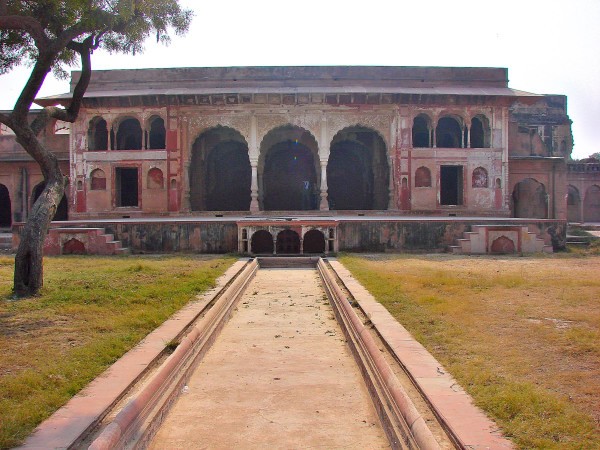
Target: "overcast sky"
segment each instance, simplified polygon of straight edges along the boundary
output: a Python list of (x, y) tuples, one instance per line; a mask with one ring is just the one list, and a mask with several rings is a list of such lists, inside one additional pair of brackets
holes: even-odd
[[(181, 4), (196, 11), (189, 34), (182, 38), (175, 37), (170, 47), (163, 47), (150, 40), (143, 55), (110, 55), (97, 51), (92, 58), (93, 69), (216, 66), (275, 65), (328, 65), (471, 66), (508, 67), (509, 87), (542, 94), (564, 94), (568, 96), (568, 111), (572, 121), (575, 144), (573, 158), (581, 158), (600, 150), (600, 6), (600, 0), (506, 0), (502, 1), (468, 0), (361, 0), (304, 0), (300, 1), (266, 0), (181, 0)], [(11, 109), (27, 76), (27, 68), (22, 68), (0, 77), (0, 109)], [(68, 82), (48, 79), (40, 96), (68, 92)]]

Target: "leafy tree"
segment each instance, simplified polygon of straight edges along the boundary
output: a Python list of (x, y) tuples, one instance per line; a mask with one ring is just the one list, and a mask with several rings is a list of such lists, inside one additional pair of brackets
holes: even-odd
[(598, 160), (600, 160), (600, 152), (596, 152), (592, 154), (587, 158), (592, 158)]
[[(36, 295), (43, 284), (43, 242), (68, 182), (67, 178), (62, 174), (56, 156), (45, 148), (38, 138), (39, 133), (53, 120), (75, 122), (91, 77), (91, 53), (100, 47), (112, 52), (137, 53), (142, 52), (144, 40), (155, 34), (158, 42), (169, 43), (169, 32), (180, 34), (187, 32), (193, 12), (181, 8), (178, 0), (0, 0), (0, 76), (23, 62), (31, 67), (30, 75), (12, 111), (6, 114), (0, 113), (0, 122), (14, 130), (17, 141), (39, 165), (45, 180), (45, 189), (34, 204), (22, 234), (15, 260), (14, 283), (14, 294), (16, 298)], [(81, 63), (81, 76), (73, 91), (72, 98), (64, 107), (45, 107), (30, 124), (28, 113), (47, 75), (52, 71), (58, 75), (66, 76), (66, 67)]]

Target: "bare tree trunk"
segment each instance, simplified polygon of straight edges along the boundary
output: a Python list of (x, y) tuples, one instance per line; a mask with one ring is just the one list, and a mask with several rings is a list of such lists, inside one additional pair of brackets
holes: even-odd
[(15, 258), (14, 284), (13, 289), (15, 298), (21, 298), (36, 295), (43, 285), (43, 246), (51, 222), (56, 212), (58, 205), (64, 194), (65, 186), (60, 173), (59, 179), (52, 182), (47, 182), (43, 192), (35, 202), (28, 220), (22, 230), (20, 243)]
[(15, 133), (18, 141), (31, 155), (35, 155), (44, 176), (46, 185), (43, 191), (34, 204), (29, 217), (22, 232), (20, 242), (15, 259), (15, 266), (13, 292), (14, 298), (21, 298), (36, 295), (43, 285), (43, 245), (51, 222), (65, 191), (66, 179), (61, 172), (58, 161), (54, 154), (47, 151), (29, 127), (15, 127)]

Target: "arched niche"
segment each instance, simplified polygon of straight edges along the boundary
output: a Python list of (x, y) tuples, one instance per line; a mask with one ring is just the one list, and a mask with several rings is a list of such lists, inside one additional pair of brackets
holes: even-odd
[(91, 172), (90, 177), (90, 190), (106, 190), (106, 177), (105, 172), (101, 169), (96, 169)]
[(517, 218), (533, 218), (544, 219), (548, 217), (548, 197), (545, 186), (533, 178), (528, 178), (521, 181), (515, 185), (512, 195), (513, 205), (513, 216)]
[(251, 168), (248, 153), (248, 146), (244, 138), (238, 131), (231, 128), (218, 126), (203, 132), (195, 141), (192, 147), (192, 152), (190, 168), (190, 202), (192, 211), (246, 211), (250, 210)]
[(259, 200), (261, 209), (269, 211), (289, 211), (317, 209), (320, 182), (318, 148), (316, 140), (310, 132), (298, 126), (286, 125), (272, 130), (266, 134), (260, 146), (260, 153), (258, 169), (259, 185)]
[(472, 188), (487, 188), (489, 185), (489, 180), (488, 173), (486, 169), (482, 167), (478, 167), (473, 170), (472, 177)]
[(420, 167), (415, 170), (415, 187), (432, 187), (432, 180), (430, 168), (423, 166)]
[(584, 222), (600, 222), (600, 186), (596, 185), (591, 185), (587, 190), (585, 194), (583, 209), (584, 209)]
[(330, 153), (327, 166), (328, 198), (330, 209), (343, 210), (384, 210), (388, 208), (389, 198), (389, 169), (385, 142), (377, 132), (369, 128), (358, 125), (343, 129), (336, 134), (330, 146)]
[(575, 187), (571, 185), (568, 186), (567, 201), (567, 217), (569, 222), (582, 222), (581, 213), (581, 198), (579, 190)]
[(164, 176), (162, 171), (158, 168), (151, 168), (147, 174), (147, 189), (164, 189)]

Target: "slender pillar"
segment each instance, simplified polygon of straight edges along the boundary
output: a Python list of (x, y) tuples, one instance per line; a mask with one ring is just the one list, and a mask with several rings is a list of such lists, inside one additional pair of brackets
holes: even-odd
[(436, 135), (436, 128), (435, 126), (432, 130), (432, 146), (433, 148), (437, 148)]
[(320, 210), (329, 210), (329, 206), (327, 196), (328, 185), (327, 184), (327, 174), (326, 176), (327, 161), (320, 160), (321, 169), (321, 173), (320, 196)]
[(251, 169), (252, 173), (251, 178), (251, 197), (250, 212), (259, 212), (258, 191), (258, 179), (257, 175), (258, 169), (258, 160), (251, 160)]
[(465, 127), (466, 131), (466, 136), (467, 140), (466, 144), (466, 148), (471, 148), (470, 133), (470, 128), (467, 124)]

